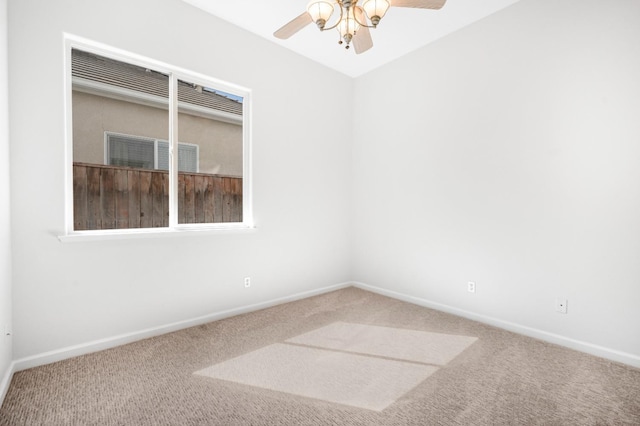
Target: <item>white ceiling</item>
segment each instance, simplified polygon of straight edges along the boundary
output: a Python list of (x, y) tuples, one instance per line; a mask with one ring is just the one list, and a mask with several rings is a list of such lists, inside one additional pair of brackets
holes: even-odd
[(448, 0), (442, 9), (436, 10), (391, 7), (377, 28), (370, 30), (375, 47), (357, 56), (352, 48), (347, 50), (337, 44), (339, 38), (337, 30), (320, 32), (314, 24), (309, 25), (287, 40), (281, 40), (274, 37), (273, 32), (305, 11), (308, 0), (182, 0), (192, 5), (311, 59), (352, 77), (356, 77), (406, 54), (457, 30), (515, 3), (520, 0)]

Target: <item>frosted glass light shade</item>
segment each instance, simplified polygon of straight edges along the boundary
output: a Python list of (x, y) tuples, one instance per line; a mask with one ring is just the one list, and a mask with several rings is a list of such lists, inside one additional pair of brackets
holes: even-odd
[(315, 0), (308, 3), (307, 10), (314, 22), (322, 21), (324, 22), (328, 21), (334, 11), (334, 7), (332, 3), (328, 1), (322, 0)]
[(386, 13), (390, 6), (389, 1), (387, 0), (365, 0), (361, 8), (363, 8), (374, 25), (377, 25), (380, 20)]
[(354, 17), (354, 8), (350, 8), (348, 13), (345, 13), (339, 25), (338, 26), (338, 30), (342, 38), (344, 39), (345, 35), (349, 34), (353, 36), (360, 26), (357, 22)]

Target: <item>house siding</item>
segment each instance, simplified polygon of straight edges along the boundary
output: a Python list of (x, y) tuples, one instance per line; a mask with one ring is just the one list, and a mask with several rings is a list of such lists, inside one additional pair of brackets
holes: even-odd
[[(73, 118), (74, 162), (105, 164), (105, 149), (104, 144), (105, 132), (111, 132), (159, 139), (168, 140), (168, 110), (86, 93), (74, 90), (73, 95)], [(241, 125), (222, 122), (180, 112), (178, 121), (179, 131), (179, 142), (199, 145), (199, 169), (200, 173), (221, 174), (241, 178), (243, 170), (243, 134)]]

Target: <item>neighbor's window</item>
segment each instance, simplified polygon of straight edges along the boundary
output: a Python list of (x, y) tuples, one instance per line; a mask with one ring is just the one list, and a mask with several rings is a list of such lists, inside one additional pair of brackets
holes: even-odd
[(236, 93), (218, 83), (163, 66), (148, 65), (139, 59), (127, 61), (120, 54), (116, 58), (73, 47), (71, 51), (71, 77), (73, 209), (73, 231), (91, 230), (180, 227), (184, 224), (244, 223), (247, 215), (245, 189), (247, 151), (246, 122), (247, 92)]
[[(112, 165), (153, 169), (169, 170), (169, 142), (160, 140), (134, 136), (116, 134), (105, 132), (106, 139), (105, 142), (105, 164)], [(198, 145), (179, 143), (178, 146), (179, 157), (178, 172), (198, 172)]]

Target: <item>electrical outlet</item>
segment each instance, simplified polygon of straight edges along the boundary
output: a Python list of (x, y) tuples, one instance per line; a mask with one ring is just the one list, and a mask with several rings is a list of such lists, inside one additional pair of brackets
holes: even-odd
[(568, 300), (566, 299), (562, 299), (558, 298), (555, 302), (555, 306), (556, 312), (564, 314), (567, 314), (567, 310)]
[(476, 289), (476, 283), (469, 280), (467, 288), (468, 292), (473, 293), (475, 293)]
[(245, 277), (244, 280), (244, 284), (245, 288), (246, 288), (250, 287), (251, 283), (250, 277)]

